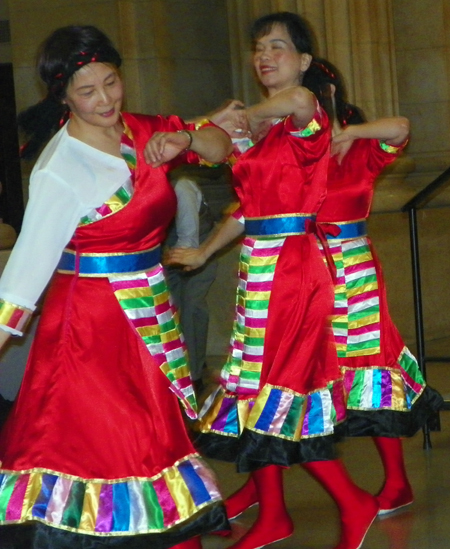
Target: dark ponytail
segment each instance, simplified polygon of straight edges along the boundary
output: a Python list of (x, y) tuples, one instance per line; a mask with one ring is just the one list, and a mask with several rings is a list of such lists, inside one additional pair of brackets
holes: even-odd
[[(344, 127), (350, 124), (359, 124), (365, 122), (364, 116), (361, 110), (357, 107), (349, 103), (346, 98), (346, 92), (342, 76), (334, 65), (325, 59), (321, 58), (315, 58), (306, 72), (303, 79), (302, 85), (307, 88), (315, 94), (319, 102), (326, 112), (332, 122), (336, 117), (340, 125)], [(331, 93), (330, 84), (333, 84), (335, 88), (334, 99), (334, 107)]]

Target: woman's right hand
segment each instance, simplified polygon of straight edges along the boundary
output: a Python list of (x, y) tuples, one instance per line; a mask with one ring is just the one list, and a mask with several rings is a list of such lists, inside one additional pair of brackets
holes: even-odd
[(206, 262), (207, 258), (201, 248), (173, 248), (165, 255), (165, 265), (175, 266), (176, 267), (183, 266), (185, 271), (191, 271), (200, 268)]
[(245, 137), (248, 133), (249, 129), (244, 104), (238, 100), (229, 100), (217, 109), (208, 115), (208, 118), (215, 124), (220, 127), (230, 135), (230, 137), (237, 138)]

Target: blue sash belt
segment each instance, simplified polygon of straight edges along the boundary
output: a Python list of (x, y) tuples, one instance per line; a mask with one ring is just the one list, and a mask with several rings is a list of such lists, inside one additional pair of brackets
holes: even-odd
[(331, 235), (327, 233), (327, 239), (332, 240), (344, 240), (357, 238), (367, 236), (367, 223), (365, 219), (360, 221), (348, 222), (341, 223), (325, 222), (318, 222), (319, 225), (325, 226), (334, 226), (339, 228), (341, 232), (336, 236)]
[(70, 250), (64, 250), (57, 268), (58, 272), (66, 274), (78, 274), (85, 277), (106, 277), (111, 275), (143, 272), (148, 270), (160, 263), (161, 257), (161, 248), (158, 246), (147, 251), (127, 254), (77, 254)]
[(305, 224), (307, 220), (313, 220), (314, 216), (306, 214), (303, 216), (291, 216), (281, 217), (259, 218), (251, 218), (245, 219), (245, 234), (250, 237), (259, 236), (267, 236), (268, 237), (306, 234)]

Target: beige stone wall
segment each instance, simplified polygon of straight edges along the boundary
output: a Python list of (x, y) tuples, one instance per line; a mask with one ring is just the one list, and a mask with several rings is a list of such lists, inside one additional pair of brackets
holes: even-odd
[(399, 108), (401, 113), (411, 119), (412, 135), (408, 152), (415, 159), (416, 171), (409, 178), (409, 183), (420, 189), (450, 165), (450, 0), (422, 0), (412, 2), (408, 0), (394, 0), (393, 7), (396, 62), (398, 77)]
[(91, 24), (99, 27), (111, 38), (123, 55), (123, 73), (127, 91), (127, 110), (150, 113), (177, 114), (187, 117), (205, 112), (232, 95), (226, 0), (118, 0), (9, 0), (9, 7), (13, 45), (13, 58), (18, 105), (19, 110), (38, 100), (43, 92), (35, 73), (35, 57), (38, 46), (53, 29), (70, 24)]
[[(235, 96), (249, 103), (259, 100), (259, 91), (253, 81), (249, 63), (248, 24), (254, 17), (277, 10), (297, 11), (307, 17), (316, 30), (318, 51), (338, 65), (346, 78), (350, 99), (362, 107), (370, 118), (400, 113), (409, 117), (412, 123), (412, 137), (407, 154), (379, 181), (371, 224), (371, 230), (384, 266), (393, 316), (408, 342), (414, 339), (414, 331), (407, 218), (398, 212), (403, 203), (450, 164), (450, 0), (63, 0), (7, 0), (12, 34), (12, 58), (14, 63), (18, 109), (39, 100), (42, 92), (35, 76), (34, 61), (36, 47), (54, 28), (71, 23), (95, 24), (110, 35), (124, 55), (123, 73), (127, 89), (128, 109), (145, 112), (175, 113), (187, 116), (207, 111), (228, 97)], [(427, 337), (439, 338), (450, 333), (450, 308), (448, 304), (450, 209), (427, 209), (420, 214), (423, 257), (422, 263)], [(235, 247), (223, 256), (218, 280), (210, 296), (212, 313), (210, 353), (221, 354), (227, 347), (233, 305), (237, 251)], [(450, 190), (433, 203), (450, 204)]]

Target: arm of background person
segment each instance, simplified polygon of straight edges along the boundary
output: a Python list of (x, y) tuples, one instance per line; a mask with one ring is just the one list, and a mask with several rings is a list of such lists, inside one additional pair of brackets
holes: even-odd
[(199, 248), (199, 211), (202, 200), (202, 194), (195, 182), (186, 177), (180, 177), (176, 182), (174, 189), (177, 197), (177, 210), (175, 218), (175, 225), (177, 237), (177, 241), (174, 247), (195, 248)]
[(212, 234), (198, 249), (188, 248), (190, 249), (177, 248), (172, 249), (168, 255), (167, 264), (174, 265), (184, 265), (187, 271), (201, 267), (207, 260), (210, 256), (230, 243), (244, 232), (244, 224), (232, 216), (231, 216), (215, 231)]

